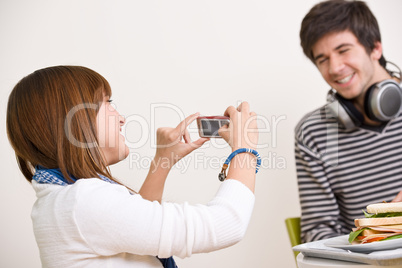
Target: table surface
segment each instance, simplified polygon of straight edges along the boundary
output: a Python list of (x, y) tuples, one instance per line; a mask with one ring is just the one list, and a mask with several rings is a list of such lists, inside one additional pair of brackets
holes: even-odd
[(324, 268), (328, 267), (341, 268), (401, 268), (401, 266), (381, 266), (365, 264), (335, 260), (325, 259), (321, 258), (309, 257), (304, 256), (302, 253), (299, 253), (297, 257), (297, 262), (298, 268)]

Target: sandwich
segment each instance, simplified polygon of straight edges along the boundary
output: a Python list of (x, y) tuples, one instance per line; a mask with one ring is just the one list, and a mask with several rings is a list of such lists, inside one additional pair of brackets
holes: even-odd
[(356, 228), (353, 228), (351, 233), (349, 235), (349, 242), (352, 244), (362, 244), (380, 241), (402, 238), (402, 202), (394, 202), (390, 203), (384, 203), (372, 204), (367, 206), (367, 212), (363, 211), (365, 215), (365, 218), (355, 219), (355, 224)]

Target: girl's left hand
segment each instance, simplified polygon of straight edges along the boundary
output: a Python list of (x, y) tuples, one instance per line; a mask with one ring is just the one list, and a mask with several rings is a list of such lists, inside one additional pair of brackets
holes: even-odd
[(190, 137), (187, 127), (198, 117), (199, 113), (196, 113), (189, 116), (184, 120), (175, 128), (163, 127), (157, 129), (157, 149), (155, 157), (155, 160), (160, 161), (159, 163), (163, 166), (170, 168), (182, 158), (189, 154), (194, 150), (202, 146), (205, 142), (209, 140), (208, 138), (200, 138), (192, 143)]

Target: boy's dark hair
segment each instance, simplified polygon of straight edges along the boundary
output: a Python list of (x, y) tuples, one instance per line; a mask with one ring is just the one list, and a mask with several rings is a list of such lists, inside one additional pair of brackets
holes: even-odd
[[(357, 38), (360, 43), (364, 46), (368, 54), (371, 53), (374, 48), (376, 42), (381, 42), (381, 36), (377, 20), (364, 1), (360, 1), (334, 0), (330, 0), (316, 4), (308, 13), (304, 18), (301, 25), (300, 36), (301, 44), (304, 54), (315, 64), (312, 52), (312, 48), (316, 42), (326, 34), (334, 32), (339, 32), (347, 30), (351, 31)], [(385, 59), (382, 55), (379, 61), (381, 65), (385, 68), (386, 63)]]

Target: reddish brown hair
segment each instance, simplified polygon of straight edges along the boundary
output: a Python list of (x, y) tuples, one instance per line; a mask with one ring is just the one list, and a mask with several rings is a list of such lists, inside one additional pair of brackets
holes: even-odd
[[(113, 180), (98, 144), (97, 135), (96, 116), (104, 95), (111, 96), (111, 88), (106, 79), (96, 72), (88, 68), (77, 66), (56, 66), (38, 70), (20, 80), (10, 94), (7, 109), (7, 132), (9, 140), (15, 152), (20, 169), (28, 181), (32, 180), (35, 166), (39, 165), (48, 168), (59, 168), (67, 180), (71, 180), (70, 174), (77, 178), (92, 178), (97, 177), (101, 174)], [(67, 115), (75, 109), (73, 116), (67, 120)], [(79, 145), (71, 142), (72, 140), (77, 141)], [(76, 109), (77, 106), (82, 106), (85, 108)]]

